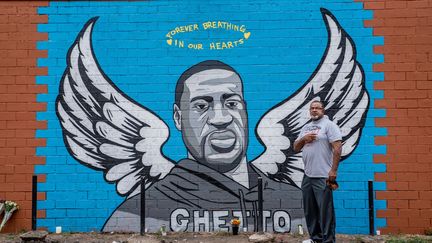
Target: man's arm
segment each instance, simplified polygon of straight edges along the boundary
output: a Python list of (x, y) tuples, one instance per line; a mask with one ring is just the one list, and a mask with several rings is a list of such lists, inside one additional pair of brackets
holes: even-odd
[(305, 144), (312, 142), (315, 140), (316, 140), (317, 136), (316, 134), (307, 134), (300, 139), (294, 142), (294, 146), (293, 149), (296, 153), (300, 152), (302, 148), (303, 148)]
[(300, 152), (300, 151), (303, 147), (305, 144), (305, 140), (304, 142), (303, 138), (300, 139), (295, 141), (294, 144), (293, 150), (297, 153)]
[(331, 170), (329, 172), (329, 180), (331, 181), (335, 181), (337, 176), (337, 171), (339, 164), (341, 156), (342, 148), (342, 143), (340, 140), (331, 143), (332, 147), (333, 155), (333, 162)]

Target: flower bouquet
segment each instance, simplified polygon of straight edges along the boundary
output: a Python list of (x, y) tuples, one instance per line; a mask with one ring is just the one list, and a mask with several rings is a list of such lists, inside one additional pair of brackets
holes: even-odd
[(233, 232), (233, 235), (238, 235), (239, 230), (239, 226), (241, 222), (239, 218), (238, 217), (234, 217), (231, 221), (232, 228)]
[[(6, 223), (11, 217), (14, 211), (18, 210), (19, 208), (18, 204), (12, 201), (5, 201), (4, 203), (0, 203), (4, 205), (4, 214), (3, 219), (0, 225), (0, 231), (2, 230)], [(1, 205), (0, 207), (2, 207)]]

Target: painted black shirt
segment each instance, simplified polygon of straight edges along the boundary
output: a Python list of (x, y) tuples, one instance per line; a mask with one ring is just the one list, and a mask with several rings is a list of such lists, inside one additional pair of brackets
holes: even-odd
[[(155, 183), (146, 190), (146, 228), (151, 232), (157, 231), (163, 224), (173, 231), (229, 231), (230, 221), (235, 216), (241, 219), (241, 229), (249, 231), (257, 231), (258, 211), (258, 201), (257, 184), (259, 175), (263, 178), (264, 218), (266, 231), (289, 232), (302, 222), (303, 214), (301, 189), (287, 184), (274, 181), (268, 178), (248, 164), (248, 175), (250, 190), (219, 172), (190, 159), (184, 159), (162, 180)], [(105, 223), (103, 231), (113, 231), (138, 232), (140, 228), (140, 195), (138, 194), (122, 203)]]

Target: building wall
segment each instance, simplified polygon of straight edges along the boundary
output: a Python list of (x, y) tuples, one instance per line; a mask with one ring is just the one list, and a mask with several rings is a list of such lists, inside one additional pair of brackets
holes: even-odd
[[(47, 22), (47, 16), (42, 16), (37, 13), (38, 6), (47, 6), (45, 2), (1, 1), (0, 7), (0, 92), (0, 198), (17, 202), (22, 207), (7, 225), (4, 231), (18, 231), (31, 228), (31, 198), (32, 178), (35, 164), (44, 164), (45, 158), (36, 156), (36, 147), (46, 145), (45, 139), (35, 137), (37, 129), (46, 129), (46, 122), (36, 120), (36, 112), (46, 110), (46, 104), (37, 102), (37, 94), (47, 92), (47, 85), (37, 85), (35, 81), (36, 75), (46, 75), (48, 69), (37, 67), (37, 58), (47, 56), (47, 52), (36, 48), (36, 41), (47, 39), (47, 34), (37, 32), (37, 24)], [(38, 199), (44, 199), (44, 193), (40, 192)], [(44, 181), (44, 176), (40, 176), (39, 182)], [(38, 216), (43, 216), (42, 211)]]
[[(146, 164), (166, 163), (148, 178), (158, 181), (147, 189), (147, 212), (164, 215), (163, 207), (182, 214), (175, 216), (169, 214), (146, 222), (150, 230), (157, 229), (161, 223), (167, 223), (171, 229), (183, 230), (186, 221), (191, 229), (209, 226), (209, 230), (225, 230), (224, 224), (242, 210), (230, 206), (231, 190), (238, 187), (253, 198), (254, 192), (239, 186), (244, 181), (251, 183), (252, 173), (231, 180), (205, 168), (196, 170), (210, 176), (207, 180), (200, 176), (195, 177), (174, 166), (188, 154), (183, 137), (193, 137), (194, 131), (176, 126), (173, 107), (177, 81), (183, 72), (197, 63), (207, 60), (217, 60), (229, 65), (242, 77), (246, 113), (239, 112), (238, 127), (245, 128), (235, 141), (249, 141), (242, 158), (258, 171), (277, 193), (265, 192), (265, 204), (269, 209), (268, 230), (295, 231), (297, 224), (302, 222), (298, 185), (299, 179), (295, 163), (288, 167), (288, 158), (294, 158), (286, 146), (296, 138), (295, 125), (287, 117), (301, 120), (297, 112), (307, 112), (307, 105), (310, 100), (319, 96), (329, 105), (328, 115), (337, 120), (336, 110), (347, 109), (352, 126), (339, 121), (343, 131), (362, 131), (353, 145), (354, 150), (345, 156), (338, 173), (339, 188), (334, 194), (337, 219), (337, 233), (369, 233), (368, 219), (367, 182), (373, 179), (375, 190), (376, 228), (385, 233), (420, 233), (431, 226), (431, 183), (427, 176), (430, 172), (429, 115), (431, 69), (430, 42), (430, 1), (367, 1), (357, 2), (340, 0), (316, 2), (299, 1), (295, 3), (251, 1), (243, 3), (220, 2), (209, 5), (195, 2), (2, 2), (1, 55), (1, 137), (0, 198), (17, 201), (21, 208), (5, 230), (18, 231), (31, 226), (31, 174), (39, 175), (38, 226), (53, 231), (57, 225), (67, 231), (100, 231), (106, 225), (120, 231), (136, 230), (136, 217), (123, 212), (138, 209), (137, 176), (122, 177), (130, 172), (148, 176), (149, 166), (138, 172), (142, 165), (125, 157), (143, 158)], [(85, 126), (82, 117), (93, 123), (110, 121), (98, 107), (109, 99), (98, 91), (116, 85), (115, 96), (125, 97), (112, 111), (112, 122), (120, 127), (119, 107), (127, 113), (147, 119), (149, 127), (159, 126), (154, 135), (145, 134), (150, 144), (141, 143), (128, 149), (113, 146), (101, 147), (101, 134), (92, 138), (99, 147), (94, 150), (81, 139), (87, 135), (76, 131)], [(355, 58), (337, 59), (334, 64), (348, 68), (334, 71), (341, 73), (351, 70), (356, 74), (353, 79), (361, 88), (333, 107), (334, 97), (326, 90), (314, 96), (302, 96), (300, 90), (321, 81), (313, 76), (328, 73), (332, 65), (320, 72), (317, 66), (327, 64), (322, 57), (337, 55), (337, 50), (325, 52), (328, 39), (324, 12), (319, 9), (326, 8), (350, 38), (338, 46), (349, 54), (351, 39), (355, 50)], [(200, 194), (185, 199), (185, 189), (171, 189), (169, 185), (192, 183)], [(91, 36), (92, 47), (85, 45), (85, 29), (93, 24)], [(283, 121), (276, 123), (268, 115), (278, 107), (284, 107), (274, 113)], [(112, 141), (117, 134), (110, 129), (103, 141)], [(126, 128), (126, 146), (136, 140)], [(227, 22), (218, 28), (212, 28), (208, 21)], [(119, 169), (114, 164), (129, 163), (135, 166)], [(275, 175), (266, 172), (267, 168), (278, 168), (280, 173)], [(185, 202), (205, 207), (195, 211), (193, 206), (185, 206)], [(141, 109), (132, 104), (138, 104), (150, 112), (135, 113)], [(277, 129), (281, 123), (285, 132), (285, 139)], [(206, 197), (216, 200), (218, 206), (206, 202)], [(273, 223), (281, 218), (291, 225)], [(76, 100), (88, 106), (73, 106)], [(95, 75), (99, 67), (106, 75)], [(87, 98), (98, 95), (93, 104)], [(278, 167), (273, 167), (275, 161), (284, 162)], [(88, 58), (92, 53), (98, 64)], [(193, 122), (190, 127), (200, 127), (199, 123)], [(192, 24), (189, 30), (179, 27)], [(92, 109), (100, 114), (88, 115)], [(142, 148), (150, 157), (143, 157)], [(264, 129), (255, 128), (262, 122)], [(316, 85), (312, 94), (320, 88)], [(364, 97), (367, 105), (360, 102)], [(160, 172), (166, 177), (158, 178)]]
[(431, 19), (430, 14), (432, 6), (431, 1), (365, 1), (364, 8), (374, 10), (374, 20), (369, 21), (365, 24), (374, 28), (374, 34), (385, 36), (385, 45), (374, 49), (378, 53), (382, 53), (385, 57), (385, 63), (375, 65), (374, 70), (385, 72), (385, 81), (375, 83), (375, 88), (384, 90), (384, 99), (376, 102), (376, 107), (386, 109), (386, 117), (376, 119), (376, 125), (387, 128), (387, 136), (379, 137), (375, 139), (376, 144), (387, 144), (387, 151), (386, 155), (378, 155), (374, 157), (376, 162), (385, 162), (387, 166), (387, 172), (374, 175), (377, 181), (386, 181), (387, 190), (377, 193), (377, 199), (387, 200), (387, 209), (378, 211), (376, 216), (387, 219), (387, 225), (382, 231), (388, 233), (422, 233), (424, 229), (431, 227), (431, 181), (429, 176), (431, 169), (431, 159), (429, 155), (431, 150), (430, 138), (431, 134), (431, 117), (427, 114), (430, 110), (431, 98), (432, 61), (430, 35), (431, 37)]

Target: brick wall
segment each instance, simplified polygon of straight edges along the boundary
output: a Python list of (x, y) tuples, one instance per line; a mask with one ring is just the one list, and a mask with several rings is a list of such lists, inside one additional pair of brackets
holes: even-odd
[[(81, 231), (100, 230), (109, 216), (125, 199), (116, 193), (115, 185), (106, 183), (103, 173), (88, 168), (72, 157), (64, 144), (63, 135), (54, 106), (59, 90), (59, 84), (66, 67), (67, 51), (86, 22), (94, 16), (100, 16), (93, 33), (96, 57), (105, 72), (121, 90), (159, 115), (169, 125), (171, 136), (163, 150), (169, 157), (177, 161), (185, 157), (186, 151), (181, 137), (172, 120), (172, 108), (176, 81), (181, 73), (190, 66), (206, 59), (221, 60), (233, 66), (242, 76), (248, 107), (250, 132), (248, 158), (252, 159), (262, 152), (263, 148), (254, 135), (254, 128), (260, 117), (273, 106), (293, 93), (307, 80), (320, 60), (327, 41), (327, 35), (319, 8), (323, 7), (330, 10), (355, 42), (359, 61), (364, 68), (370, 103), (360, 143), (353, 154), (341, 164), (339, 175), (341, 189), (334, 194), (339, 233), (368, 233), (367, 181), (375, 178), (376, 198), (376, 228), (385, 233), (421, 233), (432, 226), (432, 202), (431, 179), (432, 165), (430, 157), (432, 132), (430, 115), (432, 70), (431, 17), (432, 1), (352, 1), (339, 0), (320, 2), (299, 1), (295, 4), (255, 1), (236, 3), (199, 4), (193, 1), (179, 3), (153, 2), (84, 2), (0, 1), (0, 197), (18, 202), (21, 208), (7, 226), (6, 233), (31, 228), (31, 174), (39, 174), (39, 215), (38, 226), (54, 230), (55, 226), (63, 226), (64, 231)], [(182, 49), (174, 42), (168, 43), (165, 35), (176, 26), (222, 20), (245, 25), (250, 31), (250, 38), (238, 47), (227, 50), (194, 50)], [(206, 41), (217, 36), (217, 31), (208, 30), (194, 33), (179, 33), (176, 38)], [(237, 33), (230, 33), (225, 38), (237, 37)]]
[(387, 185), (387, 190), (376, 194), (377, 198), (387, 200), (387, 209), (378, 211), (376, 216), (387, 219), (387, 226), (381, 230), (385, 233), (423, 233), (425, 229), (432, 228), (432, 193), (431, 189), (432, 159), (430, 155), (432, 151), (432, 119), (430, 114), (432, 102), (432, 1), (363, 1), (365, 9), (374, 9), (374, 19), (365, 23), (374, 28), (374, 35), (385, 36), (385, 45), (375, 48), (376, 53), (382, 53), (385, 57), (385, 63), (374, 65), (374, 70), (385, 72), (385, 80), (375, 84), (375, 88), (384, 90), (384, 99), (377, 102), (375, 106), (386, 109), (387, 118), (377, 118), (376, 125), (382, 127), (387, 127), (388, 135), (384, 137), (377, 137), (375, 143), (387, 145), (387, 154), (375, 156), (375, 162), (384, 162), (388, 165), (386, 173), (379, 173), (374, 177), (379, 181), (385, 181)]
[[(36, 49), (36, 40), (47, 40), (47, 34), (37, 32), (37, 24), (47, 22), (47, 16), (38, 15), (37, 10), (38, 6), (46, 6), (47, 2), (37, 1), (28, 2), (24, 1), (0, 1), (0, 8), (0, 198), (17, 202), (21, 208), (4, 230), (13, 232), (31, 228), (31, 199), (32, 177), (34, 170), (34, 165), (44, 163), (44, 158), (35, 156), (36, 146), (45, 146), (45, 139), (35, 138), (36, 129), (46, 129), (46, 122), (36, 120), (36, 112), (46, 110), (46, 104), (37, 103), (36, 94), (48, 92), (46, 85), (36, 85), (35, 79), (36, 75), (43, 75), (47, 73), (47, 68), (37, 68), (37, 58), (46, 56), (46, 51), (40, 51)], [(39, 193), (39, 199), (44, 199), (44, 193)], [(43, 216), (44, 212), (39, 212), (39, 217)], [(44, 181), (41, 176), (40, 182)]]

